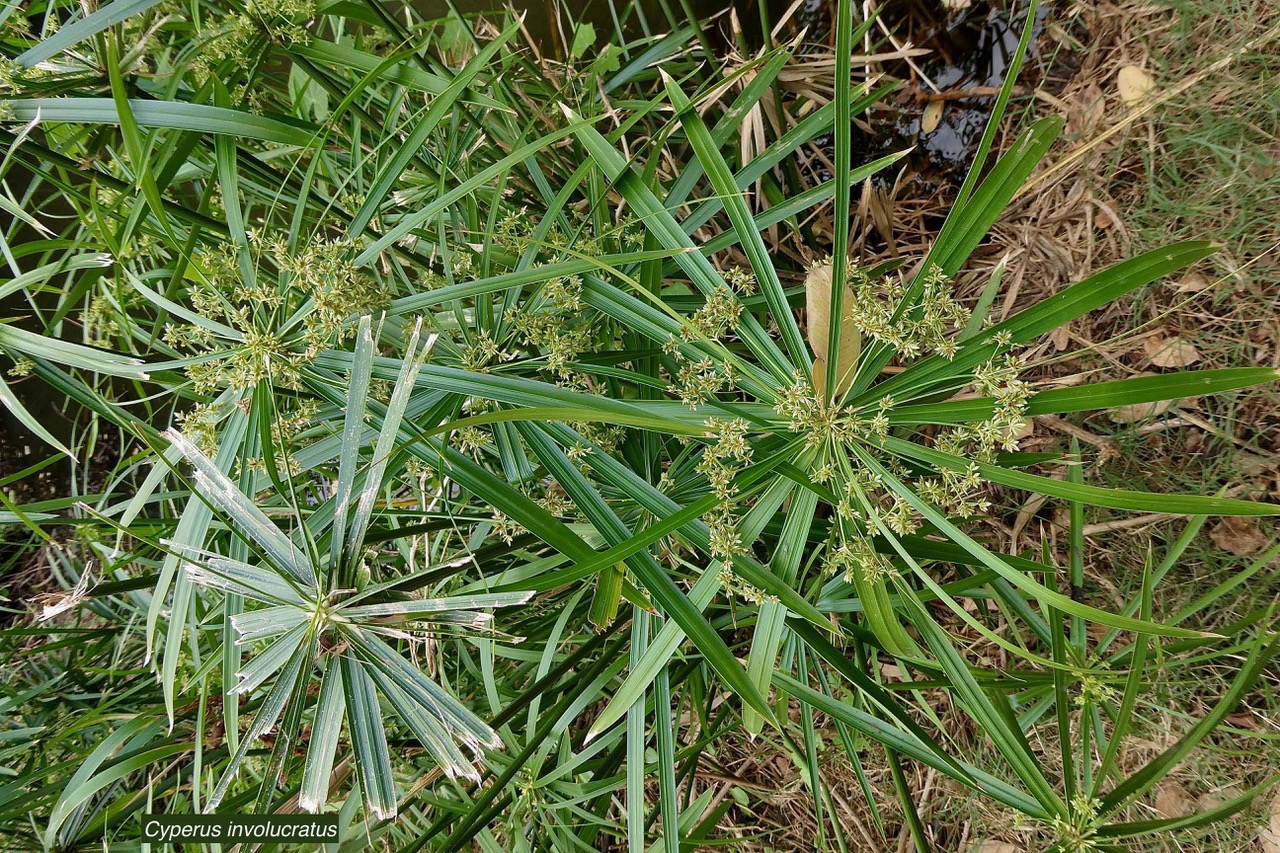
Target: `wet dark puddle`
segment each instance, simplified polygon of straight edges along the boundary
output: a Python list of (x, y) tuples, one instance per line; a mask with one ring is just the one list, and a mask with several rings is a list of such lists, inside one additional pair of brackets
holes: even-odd
[[(911, 182), (925, 193), (959, 181), (973, 160), (1001, 87), (1005, 81), (1028, 20), (1026, 3), (1011, 9), (1004, 3), (973, 0), (962, 8), (949, 10), (942, 0), (888, 0), (880, 5), (881, 20), (898, 44), (929, 51), (908, 61), (891, 59), (881, 67), (893, 78), (904, 82), (895, 93), (860, 117), (854, 133), (853, 161), (855, 165), (907, 148), (915, 149), (908, 160)], [(1061, 91), (1076, 70), (1075, 56), (1047, 36), (1050, 25), (1071, 29), (1079, 25), (1067, 20), (1057, 21), (1054, 3), (1041, 3), (1032, 22), (1028, 54), (1020, 72), (1010, 110), (1016, 110), (1034, 88), (1054, 94)], [(834, 2), (811, 0), (797, 16), (797, 26), (807, 27), (813, 41), (830, 49)], [(877, 26), (878, 52), (896, 51)], [(830, 154), (834, 139), (829, 135), (816, 139), (814, 145)], [(894, 175), (881, 173), (873, 182), (883, 190), (894, 181)], [(818, 174), (813, 177), (825, 181), (831, 176)], [(1082, 41), (1086, 33), (1072, 33)]]
[[(975, 3), (942, 21), (934, 21), (931, 29), (908, 36), (912, 43), (933, 52), (914, 61), (914, 67), (901, 61), (894, 70), (909, 81), (897, 97), (901, 112), (892, 123), (891, 136), (901, 143), (917, 145), (920, 160), (943, 172), (966, 167), (976, 153), (999, 91), (1004, 84), (1028, 21), (1026, 8), (1013, 13), (997, 7)], [(1032, 25), (1028, 62), (1024, 63), (1021, 86), (1035, 85), (1038, 43), (1051, 10), (1048, 4), (1041, 4)], [(922, 28), (911, 17), (897, 22), (887, 15), (889, 29), (909, 33)], [(935, 9), (942, 4), (930, 2)]]

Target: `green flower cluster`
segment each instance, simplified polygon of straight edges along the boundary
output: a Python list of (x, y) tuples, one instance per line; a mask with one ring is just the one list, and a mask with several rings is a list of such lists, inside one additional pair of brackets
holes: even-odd
[[(298, 388), (301, 368), (325, 349), (353, 335), (352, 318), (373, 313), (385, 306), (390, 296), (388, 289), (346, 260), (347, 245), (342, 241), (318, 239), (294, 250), (281, 239), (266, 241), (251, 232), (249, 254), (254, 272), (252, 281), (243, 280), (239, 248), (226, 242), (197, 259), (203, 278), (190, 289), (191, 304), (207, 323), (169, 324), (165, 330), (165, 341), (176, 349), (211, 357), (190, 366), (188, 372), (198, 392), (211, 393), (225, 386), (240, 391), (268, 379), (280, 387)], [(277, 275), (273, 276), (264, 268), (273, 265)]]
[[(815, 482), (832, 486), (836, 495), (836, 530), (825, 561), (828, 572), (875, 581), (890, 571), (889, 563), (872, 548), (869, 538), (874, 532), (869, 507), (894, 534), (907, 535), (920, 528), (917, 512), (873, 472), (855, 462), (848, 449), (855, 444), (874, 454), (889, 436), (896, 399), (890, 395), (856, 407), (827, 399), (798, 371), (791, 385), (781, 391), (774, 407), (817, 459), (809, 471)], [(935, 476), (919, 477), (892, 457), (881, 458), (881, 462), (896, 479), (912, 482), (919, 496), (955, 517), (970, 517), (989, 511), (979, 464), (994, 462), (999, 452), (1017, 450), (1019, 435), (1025, 427), (1030, 387), (1018, 377), (1025, 364), (1009, 351), (1011, 336), (993, 335), (999, 351), (975, 369), (972, 382), (973, 391), (994, 401), (990, 418), (943, 429), (934, 436), (934, 446), (940, 451), (973, 461), (963, 470), (939, 469)], [(932, 355), (951, 360), (959, 349), (959, 332), (968, 323), (970, 312), (957, 302), (950, 280), (935, 266), (925, 276), (919, 293), (913, 298), (898, 280), (890, 276), (876, 282), (860, 270), (850, 268), (852, 303), (848, 308), (855, 328), (863, 335), (888, 345), (905, 361)], [(909, 298), (913, 307), (901, 308)]]
[(738, 470), (751, 462), (752, 448), (747, 438), (749, 423), (741, 418), (728, 421), (713, 418), (707, 421), (707, 436), (716, 439), (704, 451), (695, 470), (707, 476), (712, 492), (723, 501), (729, 501), (737, 491), (732, 481)]
[(863, 270), (850, 266), (848, 280), (853, 296), (850, 312), (854, 323), (864, 335), (889, 345), (904, 359), (911, 359), (926, 354), (934, 353), (948, 359), (954, 357), (959, 344), (953, 333), (963, 329), (971, 313), (955, 299), (951, 280), (935, 264), (922, 279), (922, 288), (913, 307), (905, 311), (898, 310), (908, 295), (901, 279), (891, 275), (874, 280)]
[(687, 323), (682, 329), (682, 335), (688, 342), (701, 338), (718, 339), (737, 327), (743, 308), (736, 293), (747, 293), (752, 286), (752, 280), (739, 270), (737, 275), (725, 277), (731, 282), (731, 286), (720, 285), (707, 296), (703, 305), (689, 318)]
[(1068, 818), (1054, 817), (1051, 822), (1051, 827), (1056, 837), (1058, 848), (1073, 853), (1080, 853), (1100, 849), (1096, 826), (1102, 807), (1101, 801), (1081, 794), (1071, 799)]
[[(268, 42), (284, 45), (305, 42), (309, 37), (305, 23), (317, 14), (315, 0), (248, 0), (242, 13), (226, 15), (205, 23), (200, 30), (201, 45), (199, 50), (194, 51), (188, 67), (198, 82), (222, 78), (217, 69), (224, 63), (240, 61), (257, 49), (254, 42)], [(182, 4), (174, 2), (175, 14), (185, 18), (189, 13)]]
[[(585, 309), (583, 298), (584, 281), (580, 275), (549, 275), (510, 318), (521, 344), (532, 357), (542, 359), (547, 373), (559, 386), (589, 391), (587, 380), (573, 366), (584, 352), (612, 346), (616, 330), (613, 324)], [(535, 267), (564, 260), (566, 256), (596, 258), (643, 244), (643, 234), (633, 222), (625, 220), (600, 234), (586, 214), (574, 210), (568, 218), (569, 231), (552, 222), (539, 241), (540, 222), (525, 215), (526, 211), (522, 209), (504, 216), (498, 223), (492, 238), (494, 243), (517, 257), (533, 256)]]
[[(732, 366), (727, 363), (717, 363), (708, 357), (697, 361), (685, 361), (680, 367), (673, 383), (669, 384), (668, 390), (677, 396), (693, 410), (703, 403), (714, 398), (716, 394), (732, 386), (734, 380)], [(683, 355), (676, 349), (677, 361), (684, 360)]]

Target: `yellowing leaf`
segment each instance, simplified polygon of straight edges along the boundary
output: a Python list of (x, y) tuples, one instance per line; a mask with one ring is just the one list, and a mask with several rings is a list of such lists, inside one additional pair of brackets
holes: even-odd
[[(832, 264), (828, 262), (812, 267), (805, 279), (807, 328), (808, 340), (815, 354), (812, 378), (816, 389), (824, 397), (826, 393), (826, 376), (830, 327), (830, 310), (832, 279)], [(837, 394), (843, 393), (851, 384), (858, 355), (860, 351), (860, 334), (852, 319), (853, 295), (846, 285), (844, 296), (844, 315), (840, 331), (840, 349), (837, 359)]]
[(1123, 102), (1130, 107), (1138, 106), (1149, 97), (1155, 88), (1153, 79), (1142, 69), (1133, 65), (1128, 65), (1121, 68), (1117, 76), (1117, 89)]

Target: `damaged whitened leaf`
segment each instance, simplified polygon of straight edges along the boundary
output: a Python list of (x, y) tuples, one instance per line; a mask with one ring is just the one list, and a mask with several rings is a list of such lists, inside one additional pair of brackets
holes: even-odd
[(88, 593), (92, 582), (90, 572), (86, 570), (81, 576), (73, 589), (65, 593), (52, 593), (42, 594), (36, 597), (36, 601), (42, 605), (38, 620), (42, 622), (47, 621), (78, 607), (90, 597)]
[[(832, 263), (828, 261), (812, 266), (805, 280), (807, 328), (808, 341), (814, 352), (813, 383), (820, 396), (825, 396), (830, 324), (830, 310), (832, 279)], [(836, 369), (837, 383), (836, 394), (842, 394), (851, 385), (860, 348), (860, 334), (852, 319), (853, 297), (851, 290), (846, 285), (844, 299), (844, 316), (840, 331), (840, 344)]]
[(333, 766), (345, 712), (345, 695), (342, 678), (342, 667), (332, 663), (326, 671), (321, 688), (310, 739), (309, 739), (298, 803), (302, 810), (311, 813), (320, 812), (328, 800)]
[(1148, 99), (1154, 91), (1154, 82), (1148, 73), (1134, 65), (1128, 65), (1121, 68), (1117, 76), (1117, 89), (1123, 102), (1129, 107), (1136, 107)]
[(245, 646), (264, 639), (275, 637), (292, 629), (303, 622), (308, 616), (302, 608), (280, 605), (242, 612), (231, 617), (231, 622), (237, 636), (235, 642), (236, 646)]

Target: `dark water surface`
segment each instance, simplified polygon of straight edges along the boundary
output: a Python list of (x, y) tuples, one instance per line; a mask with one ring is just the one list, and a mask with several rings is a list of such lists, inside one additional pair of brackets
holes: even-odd
[[(1012, 13), (993, 4), (974, 3), (951, 19), (941, 22), (932, 35), (915, 43), (934, 51), (915, 63), (923, 79), (916, 80), (921, 110), (905, 113), (898, 122), (895, 132), (904, 139), (916, 139), (934, 165), (945, 168), (965, 167), (974, 155), (991, 113), (995, 98), (989, 94), (977, 94), (973, 97), (956, 97), (965, 92), (981, 93), (1002, 87), (1027, 22), (1027, 9)], [(1051, 11), (1049, 4), (1041, 4), (1032, 23), (1031, 56), (1035, 56), (1036, 42)], [(941, 104), (941, 114), (934, 129), (921, 131), (927, 104)]]

